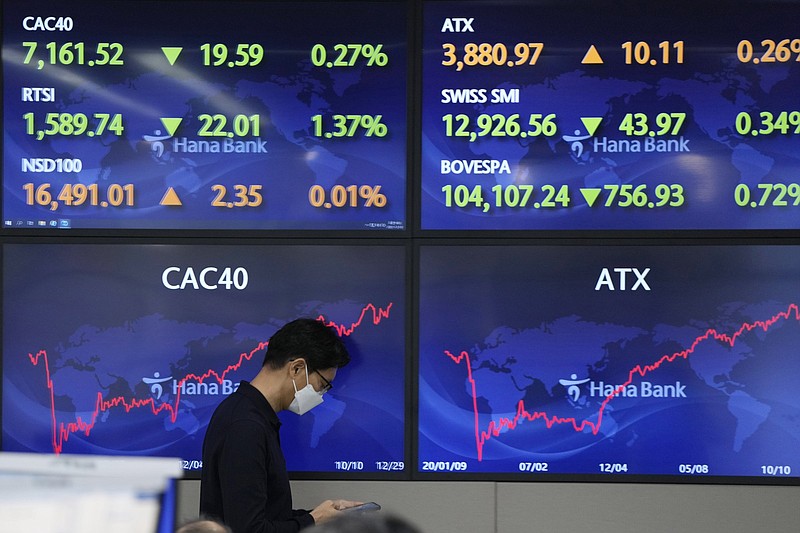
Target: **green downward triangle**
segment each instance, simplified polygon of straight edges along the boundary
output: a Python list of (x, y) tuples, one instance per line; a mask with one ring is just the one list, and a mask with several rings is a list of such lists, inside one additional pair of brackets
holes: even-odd
[(581, 188), (580, 191), (589, 207), (592, 207), (595, 202), (600, 194), (601, 190), (600, 188)]
[(182, 47), (161, 47), (162, 51), (167, 59), (169, 61), (170, 65), (174, 65), (178, 57), (182, 51)]
[(589, 135), (593, 136), (603, 119), (603, 117), (581, 117), (581, 120), (586, 128)]
[(175, 132), (182, 122), (182, 118), (166, 118), (162, 117), (161, 121), (165, 128), (167, 132), (170, 136), (174, 136)]

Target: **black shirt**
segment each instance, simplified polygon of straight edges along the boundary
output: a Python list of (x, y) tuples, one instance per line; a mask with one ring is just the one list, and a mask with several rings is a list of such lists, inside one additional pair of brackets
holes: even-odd
[(219, 519), (231, 527), (234, 533), (291, 533), (315, 523), (308, 511), (293, 510), (291, 490), (279, 438), (280, 420), (262, 393), (246, 381), (242, 381), (236, 391), (220, 403), (209, 422), (203, 445), (203, 466), (201, 478), (200, 512)]

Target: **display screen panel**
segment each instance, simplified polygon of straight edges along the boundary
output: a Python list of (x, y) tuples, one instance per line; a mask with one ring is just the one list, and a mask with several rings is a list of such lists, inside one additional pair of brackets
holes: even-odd
[(351, 363), (338, 371), (334, 385), (320, 406), (302, 416), (282, 412), (281, 442), (289, 471), (347, 476), (398, 477), (405, 468), (405, 246), (331, 245), (12, 244), (4, 247), (3, 327), (2, 448), (7, 451), (181, 457), (190, 476), (202, 467), (201, 448), (207, 424), (217, 404), (245, 380), (251, 381), (261, 367), (268, 339), (283, 324), (301, 316), (321, 319), (337, 329), (351, 354)]
[(3, 4), (4, 149), (3, 178), (3, 227), (8, 230), (61, 228), (160, 229), (397, 230), (406, 226), (406, 2), (352, 2), (78, 1), (68, 3), (51, 1), (9, 2)]
[(796, 348), (800, 338), (799, 285), (800, 249), (796, 246), (536, 246), (424, 246), (420, 246), (419, 319), (419, 419), (417, 472), (429, 476), (670, 481), (796, 483), (800, 474), (800, 401), (795, 393), (800, 371)]
[(800, 43), (795, 30), (797, 7), (794, 2), (614, 2), (537, 0), (528, 2), (424, 2), (422, 100), (421, 228), (433, 230), (705, 230), (796, 229), (800, 204), (800, 162), (797, 149), (800, 119), (796, 95), (800, 86)]

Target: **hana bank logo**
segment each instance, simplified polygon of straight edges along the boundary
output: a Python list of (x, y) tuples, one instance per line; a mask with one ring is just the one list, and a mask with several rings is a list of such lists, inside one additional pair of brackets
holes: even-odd
[(559, 379), (559, 383), (567, 388), (567, 394), (572, 405), (584, 404), (585, 400), (581, 396), (581, 385), (588, 383), (588, 398), (609, 398), (618, 396), (632, 398), (687, 398), (686, 385), (677, 380), (673, 383), (666, 384), (643, 381), (636, 383), (627, 382), (619, 385), (605, 383), (604, 381), (594, 381), (589, 378), (579, 379), (573, 372), (569, 379)]
[(590, 139), (592, 135), (582, 134), (581, 129), (575, 129), (573, 135), (563, 135), (562, 139), (570, 144), (570, 153), (573, 159), (577, 162), (585, 162), (588, 156), (584, 158), (585, 148), (583, 141)]
[[(562, 139), (570, 145), (570, 156), (577, 164), (586, 164), (590, 159), (591, 141), (605, 117), (580, 117), (583, 128), (575, 128), (571, 134), (562, 135)], [(589, 149), (583, 142), (588, 141)]]
[(228, 395), (234, 392), (238, 389), (239, 383), (235, 383), (231, 380), (227, 379), (212, 379), (208, 381), (183, 379), (183, 380), (174, 379), (173, 376), (161, 377), (159, 372), (155, 372), (152, 377), (148, 376), (142, 378), (142, 382), (150, 385), (150, 392), (154, 395), (156, 400), (160, 400), (164, 392), (162, 384), (171, 381), (171, 394), (176, 395), (180, 392), (181, 396), (207, 396)]
[(153, 135), (142, 135), (144, 141), (150, 144), (151, 154), (156, 161), (161, 161), (165, 153), (165, 147), (164, 142), (172, 138), (171, 134), (164, 135), (161, 130), (157, 129)]
[(580, 397), (581, 391), (579, 386), (589, 381), (589, 377), (581, 380), (577, 380), (577, 376), (574, 372), (570, 377), (570, 379), (559, 379), (559, 383), (567, 388), (567, 393), (572, 403), (578, 403)]
[(170, 380), (173, 379), (171, 375), (162, 379), (159, 372), (155, 372), (153, 377), (143, 377), (142, 381), (150, 386), (151, 393), (155, 395), (156, 399), (160, 399), (163, 393), (163, 388), (161, 384)]

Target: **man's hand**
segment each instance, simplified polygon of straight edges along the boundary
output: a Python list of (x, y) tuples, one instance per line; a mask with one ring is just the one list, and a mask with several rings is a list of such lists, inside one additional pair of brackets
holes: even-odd
[(342, 510), (362, 504), (363, 502), (344, 500), (326, 500), (313, 509), (310, 513), (317, 524), (325, 522), (339, 515)]

